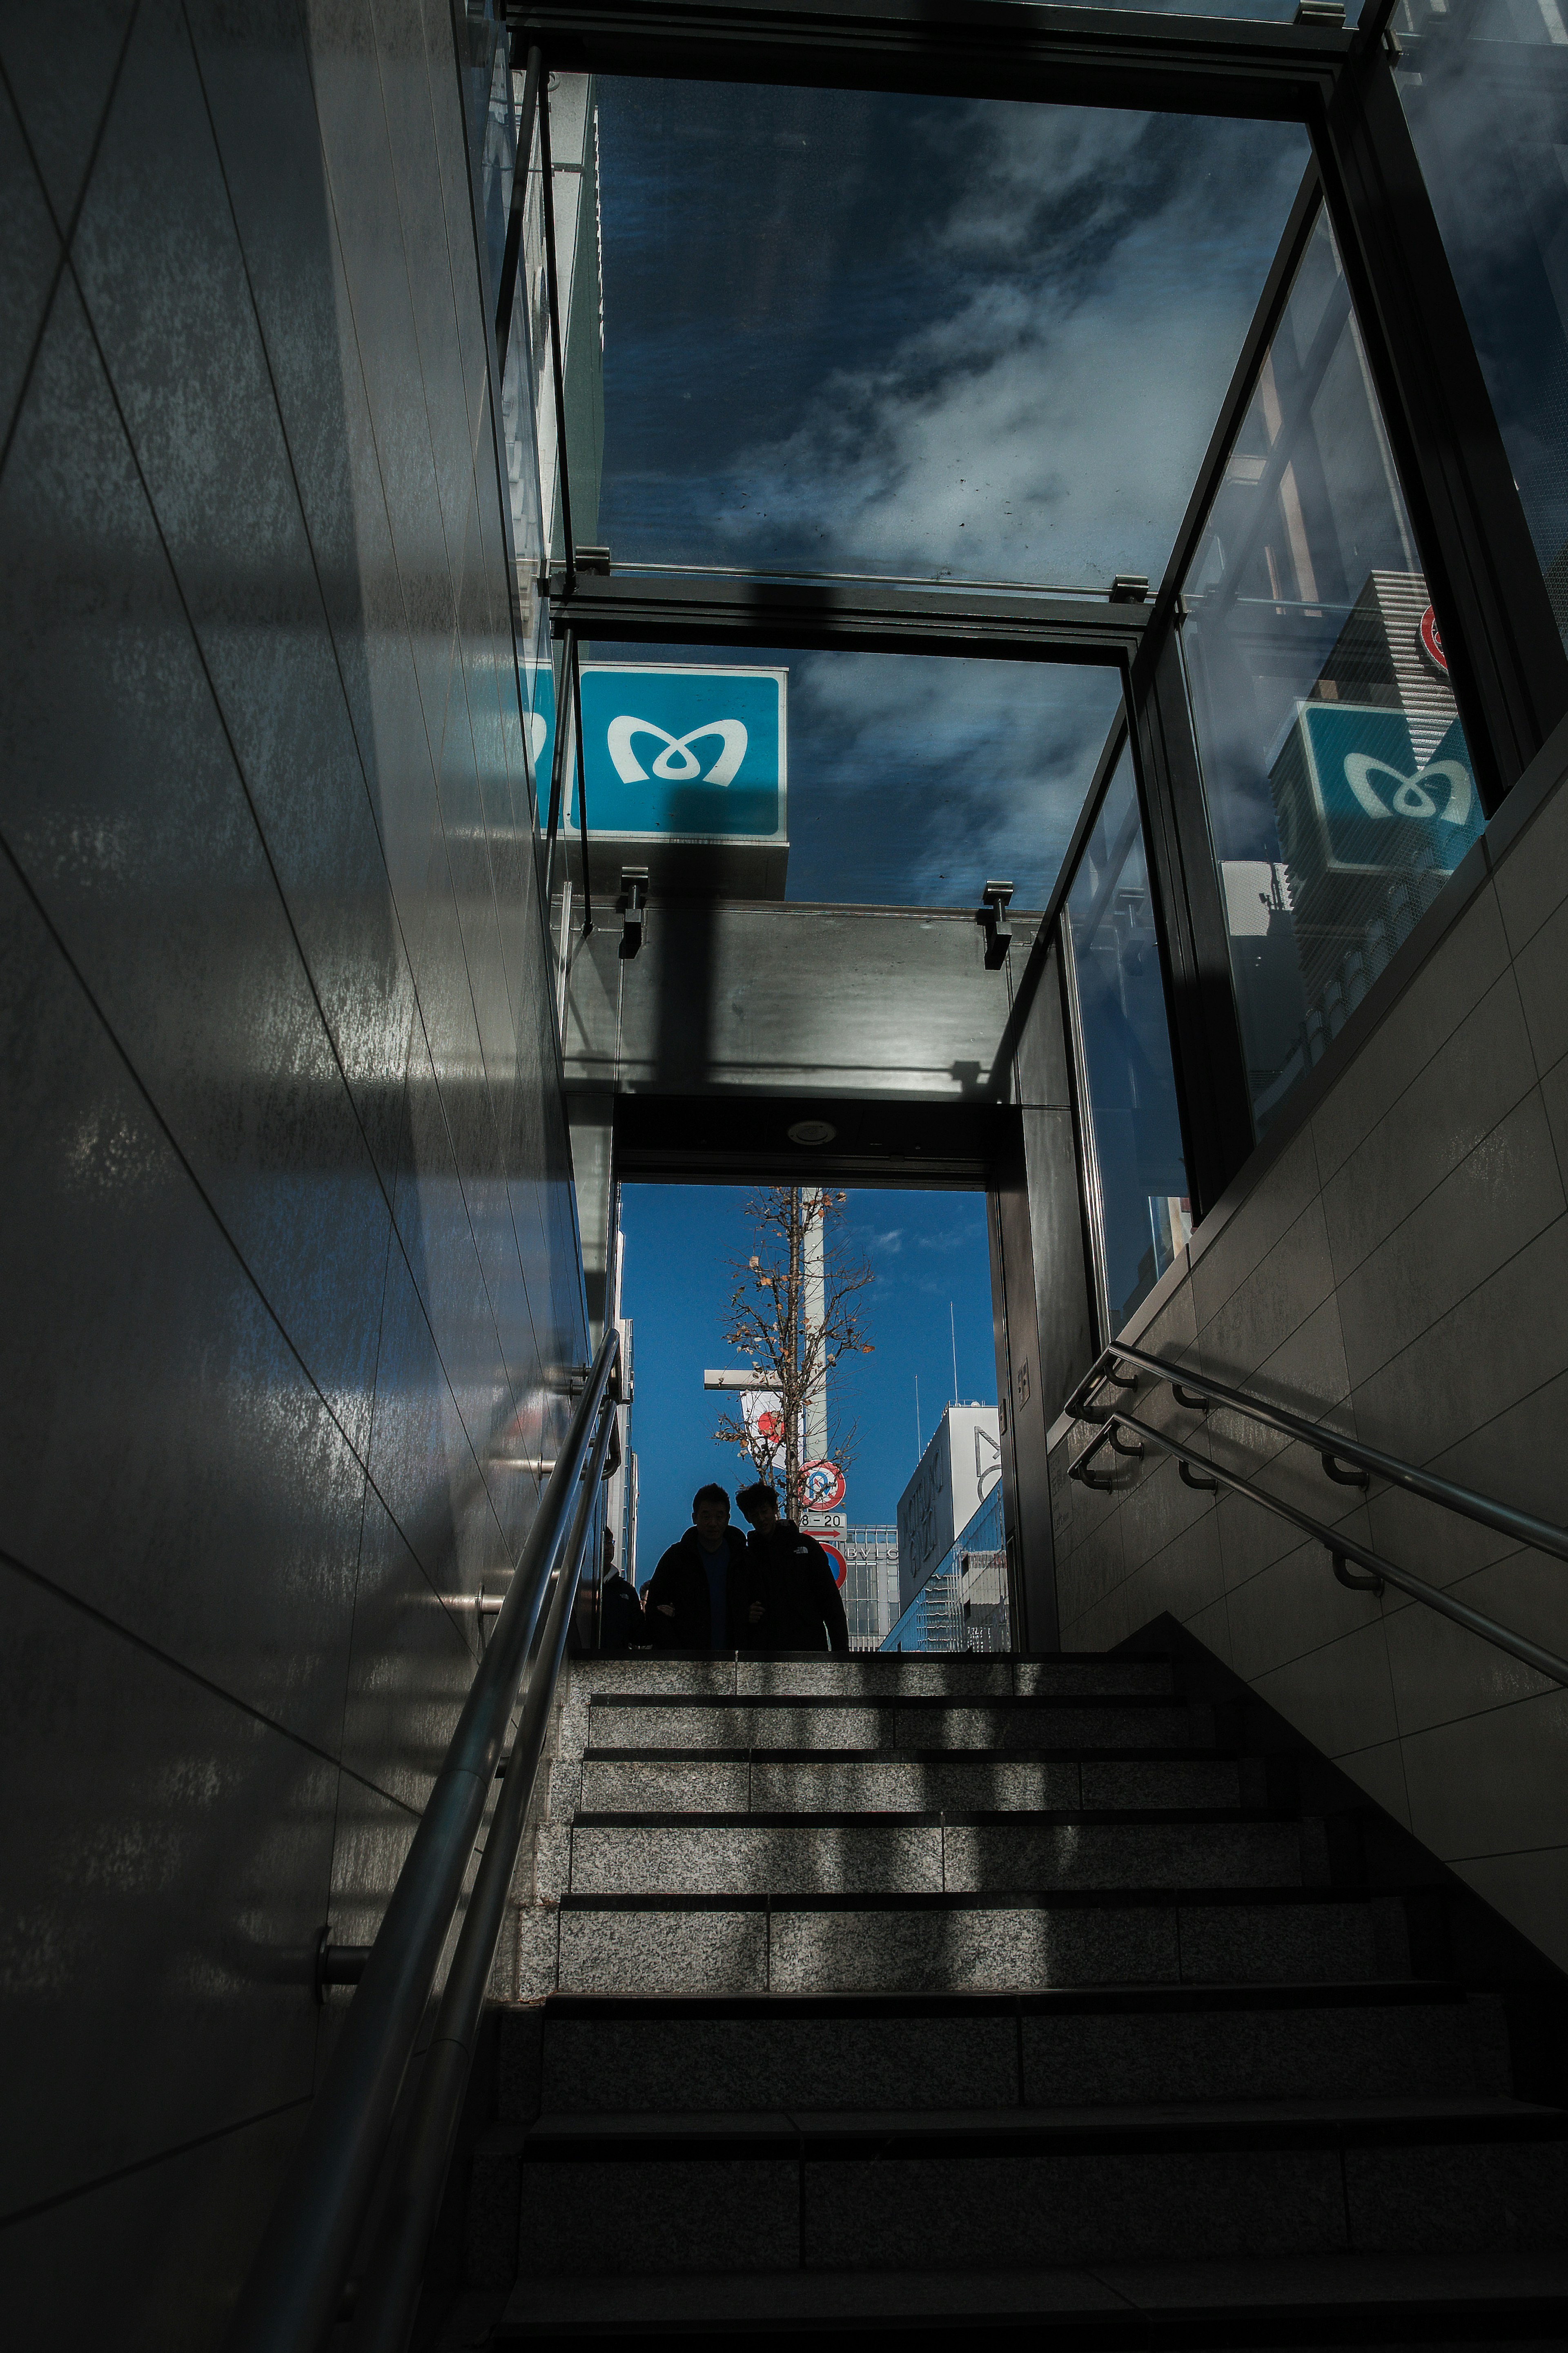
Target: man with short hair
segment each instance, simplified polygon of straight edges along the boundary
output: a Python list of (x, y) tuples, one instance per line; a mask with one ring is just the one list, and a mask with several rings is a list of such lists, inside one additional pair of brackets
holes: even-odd
[(693, 1525), (662, 1556), (644, 1591), (645, 1622), (657, 1648), (729, 1653), (755, 1640), (755, 1624), (761, 1614), (752, 1594), (748, 1540), (743, 1531), (730, 1525), (729, 1497), (722, 1487), (712, 1483), (700, 1488), (693, 1499)]
[(817, 1542), (780, 1514), (776, 1493), (770, 1482), (761, 1481), (739, 1492), (736, 1500), (752, 1529), (750, 1552), (753, 1587), (762, 1606), (752, 1637), (753, 1646), (770, 1651), (831, 1651), (847, 1653), (850, 1648), (845, 1606), (826, 1552)]

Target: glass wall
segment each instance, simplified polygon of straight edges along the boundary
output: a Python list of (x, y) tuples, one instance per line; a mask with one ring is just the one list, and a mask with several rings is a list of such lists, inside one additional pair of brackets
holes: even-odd
[[(676, 563), (1050, 584), (1103, 593), (1116, 573), (1162, 575), (1229, 376), (1310, 153), (1303, 126), (1019, 102), (602, 77), (598, 83), (605, 277), (605, 468), (599, 533), (620, 566)], [(1289, 19), (1295, 0), (1255, 0)]]
[(1260, 1135), (1428, 905), (1484, 822), (1442, 647), (1331, 231), (1320, 213), (1184, 584), (1183, 639), (1215, 852), (1222, 882), (1255, 1125)]
[(1558, 621), (1568, 640), (1568, 17), (1557, 0), (1403, 0), (1394, 18), (1401, 45), (1398, 88)]
[(1141, 818), (1130, 751), (1124, 749), (1105, 792), (1068, 894), (1067, 926), (1075, 1001), (1080, 1092), (1087, 1096), (1084, 1148), (1106, 1336), (1116, 1335), (1186, 1241), (1192, 1224), (1164, 994)]
[[(650, 866), (656, 891), (712, 867), (711, 846), (728, 842), (721, 886), (739, 897), (974, 910), (988, 878), (1012, 881), (1016, 912), (1047, 905), (1121, 700), (1120, 675), (1109, 667), (881, 652), (624, 645), (598, 639), (585, 651), (583, 703), (589, 824), (595, 871), (614, 882), (622, 860)], [(575, 773), (568, 763), (563, 825), (571, 857), (578, 823)]]

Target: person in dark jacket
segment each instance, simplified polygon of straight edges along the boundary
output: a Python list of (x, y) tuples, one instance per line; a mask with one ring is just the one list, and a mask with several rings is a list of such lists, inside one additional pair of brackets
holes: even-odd
[(752, 1591), (749, 1544), (744, 1531), (729, 1524), (729, 1497), (721, 1487), (712, 1483), (699, 1490), (693, 1501), (693, 1526), (662, 1556), (644, 1591), (645, 1624), (656, 1648), (729, 1653), (756, 1640), (755, 1628), (761, 1615)]
[(844, 1603), (824, 1547), (779, 1512), (776, 1493), (767, 1482), (761, 1482), (739, 1492), (736, 1500), (752, 1529), (750, 1548), (752, 1581), (763, 1609), (752, 1637), (752, 1646), (772, 1651), (830, 1650), (847, 1653), (850, 1647)]
[(602, 1652), (616, 1654), (646, 1646), (648, 1639), (637, 1593), (626, 1577), (616, 1568), (614, 1535), (607, 1528), (604, 1533), (603, 1567), (599, 1598), (599, 1644)]

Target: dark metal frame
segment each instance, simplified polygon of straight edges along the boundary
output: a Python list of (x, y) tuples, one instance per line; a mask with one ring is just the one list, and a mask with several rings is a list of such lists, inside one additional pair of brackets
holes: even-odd
[(1255, 1141), (1219, 879), (1215, 868), (1177, 637), (1179, 588), (1320, 201), (1331, 220), (1434, 603), (1445, 624), (1452, 681), (1486, 807), (1494, 810), (1568, 705), (1568, 664), (1397, 94), (1383, 37), (1391, 0), (1376, 0), (1362, 29), (1131, 14), (1115, 8), (1024, 5), (1024, 0), (513, 0), (510, 22), (561, 66), (599, 73), (885, 90), (1300, 121), (1311, 133), (1315, 155), (1258, 304), (1157, 598), (1116, 646), (1113, 609), (974, 593), (722, 579), (628, 579), (566, 585), (557, 623), (632, 641), (833, 645), (1121, 663), (1126, 676), (1195, 1216), (1206, 1213), (1251, 1153)]
[(989, 593), (941, 585), (921, 588), (826, 580), (814, 582), (721, 574), (645, 575), (630, 570), (599, 577), (579, 573), (574, 586), (552, 574), (552, 628), (559, 637), (569, 629), (592, 639), (653, 644), (746, 645), (996, 658), (1118, 667), (1125, 672), (1141, 646), (1150, 608), (1146, 604), (1037, 592)]

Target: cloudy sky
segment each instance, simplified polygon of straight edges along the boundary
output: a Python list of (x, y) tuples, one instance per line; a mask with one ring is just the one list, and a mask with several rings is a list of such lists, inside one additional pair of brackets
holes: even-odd
[[(1118, 571), (1159, 575), (1308, 154), (1300, 128), (962, 101), (613, 80), (599, 83), (605, 279), (605, 461), (598, 531), (617, 559), (953, 576), (1102, 589)], [(779, 653), (748, 657), (790, 665), (792, 898), (970, 904), (990, 873), (1016, 880), (1021, 905), (1042, 903), (1117, 705), (1108, 674), (1004, 663)], [(663, 648), (658, 659), (714, 658)]]

